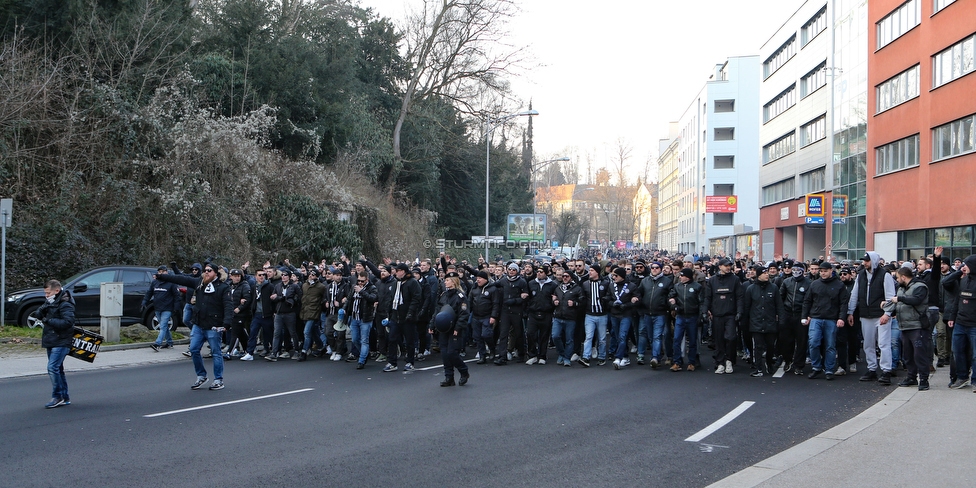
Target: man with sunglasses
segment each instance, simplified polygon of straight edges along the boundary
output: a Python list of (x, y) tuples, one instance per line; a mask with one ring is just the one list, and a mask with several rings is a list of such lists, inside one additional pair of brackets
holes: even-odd
[(270, 297), (273, 292), (273, 287), (267, 275), (274, 269), (268, 266), (256, 273), (253, 299), (251, 305), (251, 318), (250, 331), (246, 353), (241, 359), (247, 361), (252, 361), (259, 335), (266, 355), (270, 355), (273, 333), (274, 304)]
[(209, 390), (219, 390), (224, 388), (223, 377), (223, 356), (219, 353), (221, 346), (221, 334), (231, 327), (234, 307), (231, 297), (230, 287), (219, 279), (216, 264), (209, 263), (204, 266), (201, 277), (161, 274), (156, 277), (160, 281), (177, 283), (186, 286), (191, 297), (193, 325), (191, 330), (190, 351), (197, 379), (190, 389), (197, 390), (208, 382), (207, 372), (200, 353), (203, 343), (207, 342), (214, 353), (213, 356), (214, 381)]
[(352, 290), (351, 300), (347, 301), (345, 305), (345, 314), (350, 320), (349, 327), (351, 334), (351, 347), (346, 362), (357, 361), (357, 369), (364, 369), (369, 355), (369, 339), (374, 317), (374, 313), (377, 300), (377, 288), (369, 281), (368, 274), (364, 271), (354, 274), (356, 282)]
[(667, 317), (670, 312), (669, 296), (673, 285), (672, 278), (662, 272), (663, 265), (658, 261), (650, 263), (650, 275), (642, 280), (633, 297), (634, 303), (640, 303), (641, 318), (638, 327), (638, 364), (644, 364), (644, 355), (650, 342), (652, 356), (650, 360), (651, 367), (655, 369), (663, 362), (665, 329), (667, 325)]

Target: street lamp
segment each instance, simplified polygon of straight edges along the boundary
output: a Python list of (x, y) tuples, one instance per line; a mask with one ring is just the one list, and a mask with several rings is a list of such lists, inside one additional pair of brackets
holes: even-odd
[[(533, 194), (533, 212), (536, 212), (537, 203), (535, 179), (534, 178), (534, 174), (545, 167), (554, 162), (564, 162), (571, 161), (571, 158), (567, 157), (559, 157), (561, 158), (552, 159), (541, 162), (534, 166), (530, 168), (530, 179), (532, 184)], [(547, 182), (547, 187), (550, 186)]]
[(527, 110), (495, 118), (488, 116), (485, 121), (486, 153), (486, 184), (485, 207), (485, 261), (490, 262), (489, 247), (489, 199), (490, 195), (489, 191), (490, 177), (490, 147), (494, 129), (501, 123), (519, 116), (534, 116), (540, 114), (535, 110)]

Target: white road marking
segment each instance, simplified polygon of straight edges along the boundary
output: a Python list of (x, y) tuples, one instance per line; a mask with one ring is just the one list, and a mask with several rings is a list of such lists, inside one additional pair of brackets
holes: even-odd
[(715, 422), (691, 436), (685, 439), (685, 441), (692, 442), (698, 442), (700, 441), (729, 423), (751, 407), (756, 402), (750, 401), (745, 401), (733, 410)]
[(212, 408), (234, 404), (259, 400), (281, 396), (295, 394), (314, 390), (314, 388), (306, 388), (303, 389), (249, 398), (213, 404), (170, 411), (144, 415), (145, 418), (151, 418), (199, 410)]
[(785, 365), (781, 364), (778, 369), (773, 375), (773, 378), (780, 378), (784, 376), (785, 374)]
[[(443, 368), (443, 364), (439, 365), (422, 368), (416, 368), (415, 371), (424, 371), (436, 369), (440, 368), (442, 369)], [(476, 361), (475, 359), (471, 359), (463, 361), (465, 363)]]

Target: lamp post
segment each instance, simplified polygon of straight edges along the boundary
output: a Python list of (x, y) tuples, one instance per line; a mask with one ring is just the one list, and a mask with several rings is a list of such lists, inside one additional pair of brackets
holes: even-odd
[(489, 228), (490, 168), (490, 148), (494, 129), (501, 123), (519, 116), (533, 116), (538, 115), (538, 111), (534, 110), (528, 110), (495, 118), (487, 117), (485, 121), (486, 153), (486, 184), (485, 207), (485, 261), (490, 262), (489, 247), (490, 242), (489, 237)]
[[(564, 162), (571, 161), (571, 158), (567, 157), (559, 157), (561, 158), (552, 159), (541, 162), (534, 166), (530, 168), (531, 170), (530, 178), (531, 180), (533, 192), (533, 212), (536, 212), (537, 203), (536, 192), (536, 187), (535, 183), (534, 174), (540, 170), (546, 167), (550, 164), (554, 162)], [(547, 187), (550, 186), (547, 182)]]

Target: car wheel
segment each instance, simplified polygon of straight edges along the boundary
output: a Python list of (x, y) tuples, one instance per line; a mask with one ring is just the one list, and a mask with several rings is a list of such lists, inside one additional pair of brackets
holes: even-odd
[(146, 315), (144, 317), (143, 322), (149, 329), (154, 330), (159, 330), (159, 321), (156, 316), (152, 309), (147, 309)]
[(29, 328), (43, 327), (43, 323), (36, 313), (40, 305), (36, 304), (32, 305), (28, 305), (25, 309), (21, 316), (20, 324)]

